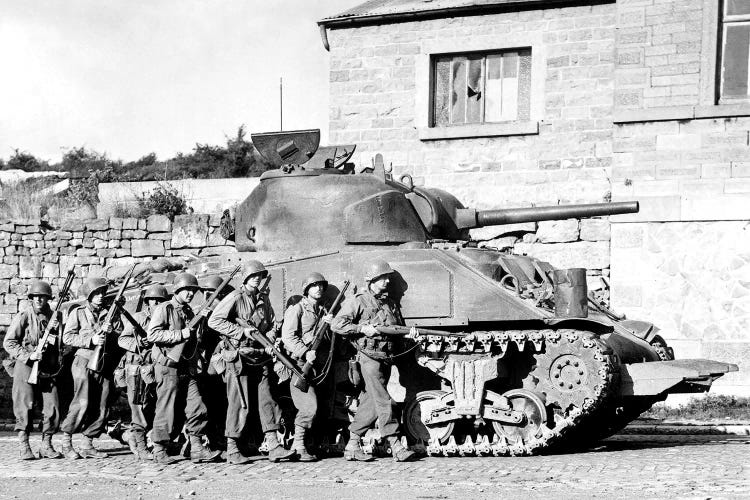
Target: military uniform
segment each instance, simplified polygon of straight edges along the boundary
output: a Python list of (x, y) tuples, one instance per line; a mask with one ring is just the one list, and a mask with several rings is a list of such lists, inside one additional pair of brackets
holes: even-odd
[(183, 302), (175, 295), (172, 299), (159, 305), (154, 311), (147, 330), (149, 342), (153, 343), (152, 356), (155, 366), (156, 392), (156, 404), (152, 435), (152, 440), (162, 447), (179, 435), (180, 429), (177, 412), (184, 404), (185, 428), (190, 437), (191, 449), (191, 457), (195, 461), (213, 460), (218, 455), (209, 451), (205, 455), (202, 441), (207, 423), (207, 410), (202, 398), (197, 373), (197, 341), (194, 334), (185, 339), (182, 333), (194, 316), (192, 309), (189, 304)]
[[(271, 358), (260, 343), (250, 339), (245, 330), (253, 328), (275, 340), (276, 329), (274, 311), (266, 294), (243, 286), (240, 290), (232, 291), (215, 308), (208, 321), (208, 326), (222, 336), (221, 355), (225, 364), (224, 375), (228, 403), (225, 430), (230, 461), (234, 463), (246, 463), (247, 459), (237, 448), (238, 441), (245, 436), (250, 404), (249, 400), (251, 384), (257, 387), (257, 403), (261, 426), (269, 447), (269, 456), (273, 461), (292, 456), (279, 446), (275, 433), (280, 427), (281, 411), (272, 394), (272, 384), (275, 376)], [(258, 261), (249, 261), (248, 266), (251, 270), (244, 283), (254, 275), (267, 275), (265, 268)]]
[[(40, 376), (37, 383), (33, 385), (27, 382), (34, 363), (29, 356), (35, 351), (54, 312), (46, 303), (37, 313), (31, 308), (20, 312), (15, 316), (4, 337), (3, 347), (14, 362), (12, 391), (13, 409), (16, 421), (15, 430), (20, 433), (23, 446), (22, 458), (33, 458), (28, 447), (28, 436), (32, 429), (32, 415), (35, 398), (41, 394), (43, 422), (42, 427), (43, 439), (42, 456), (59, 457), (58, 453), (51, 448), (51, 436), (59, 430), (60, 409), (56, 377)], [(60, 340), (60, 326), (51, 332), (55, 339), (53, 344), (48, 344), (39, 363), (40, 372), (44, 372), (44, 367), (51, 367), (55, 370), (59, 369)]]
[(405, 352), (404, 344), (399, 338), (377, 334), (368, 336), (364, 334), (364, 325), (372, 327), (404, 324), (399, 305), (385, 293), (374, 294), (371, 287), (373, 282), (394, 272), (386, 262), (376, 259), (370, 267), (366, 281), (368, 288), (347, 299), (332, 322), (331, 327), (334, 332), (349, 338), (358, 352), (356, 359), (359, 364), (364, 387), (360, 395), (359, 406), (350, 427), (350, 441), (345, 452), (345, 459), (350, 460), (368, 460), (372, 458), (361, 451), (360, 438), (377, 420), (381, 435), (389, 441), (395, 459), (399, 461), (408, 461), (415, 457), (414, 453), (404, 448), (398, 440), (399, 425), (395, 411), (395, 402), (388, 392), (387, 385), (395, 358)]
[[(151, 427), (153, 422), (155, 401), (155, 391), (154, 368), (151, 358), (151, 345), (143, 335), (138, 333), (133, 325), (126, 321), (125, 327), (118, 340), (118, 345), (126, 351), (122, 360), (127, 390), (127, 398), (131, 413), (130, 435), (128, 437), (128, 443), (134, 453), (140, 458), (146, 459), (150, 458), (146, 449), (145, 434)], [(135, 314), (133, 318), (144, 331), (148, 326), (151, 315), (148, 309)]]
[(107, 455), (96, 450), (91, 445), (91, 440), (98, 437), (105, 431), (111, 398), (114, 394), (114, 371), (122, 353), (117, 343), (117, 337), (122, 328), (120, 323), (113, 324), (106, 338), (101, 371), (96, 372), (89, 370), (87, 366), (94, 350), (92, 339), (97, 332), (101, 330), (108, 311), (104, 308), (96, 309), (90, 303), (84, 306), (75, 307), (69, 312), (63, 333), (63, 344), (77, 348), (71, 371), (72, 371), (74, 395), (61, 429), (68, 436), (81, 431), (84, 436), (84, 444), (79, 451), (82, 457), (103, 458)]

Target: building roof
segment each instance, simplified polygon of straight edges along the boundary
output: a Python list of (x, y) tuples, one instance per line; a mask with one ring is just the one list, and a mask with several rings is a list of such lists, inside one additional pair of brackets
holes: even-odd
[(401, 20), (428, 17), (434, 17), (444, 15), (448, 16), (475, 13), (481, 10), (486, 10), (519, 7), (557, 6), (561, 3), (570, 3), (571, 0), (370, 0), (336, 15), (325, 18), (317, 23), (322, 26), (329, 26), (359, 24), (375, 22), (393, 22)]

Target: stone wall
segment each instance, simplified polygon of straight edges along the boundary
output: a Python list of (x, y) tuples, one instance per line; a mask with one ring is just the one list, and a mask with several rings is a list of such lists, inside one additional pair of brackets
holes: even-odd
[[(108, 271), (157, 258), (182, 255), (209, 256), (235, 251), (233, 243), (223, 240), (219, 234), (219, 217), (206, 215), (176, 216), (174, 223), (164, 216), (153, 216), (146, 219), (127, 219), (118, 218), (72, 221), (49, 225), (33, 221), (0, 221), (0, 342), (14, 314), (28, 306), (26, 296), (29, 284), (35, 279), (41, 278), (51, 282), (55, 295), (63, 283), (69, 267), (76, 266), (76, 277), (72, 288), (75, 293), (87, 276), (107, 276)], [(11, 380), (3, 370), (0, 374), (0, 417), (11, 417)], [(6, 354), (3, 350), (0, 358), (5, 359)]]

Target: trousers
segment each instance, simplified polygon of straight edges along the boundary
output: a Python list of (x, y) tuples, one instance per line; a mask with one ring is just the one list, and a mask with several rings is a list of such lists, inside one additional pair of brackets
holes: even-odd
[[(239, 374), (228, 368), (224, 373), (224, 380), (226, 384), (227, 398), (228, 403), (225, 428), (225, 437), (238, 439), (245, 434), (249, 410), (252, 403), (249, 398), (251, 385), (257, 387), (257, 404), (260, 422), (263, 432), (276, 431), (280, 428), (281, 409), (273, 397), (271, 389), (271, 376), (272, 368), (268, 365), (261, 366), (243, 366)], [(248, 408), (242, 408), (243, 396)]]
[(61, 428), (64, 432), (72, 434), (80, 431), (87, 437), (96, 438), (105, 431), (108, 416), (110, 399), (113, 393), (114, 382), (112, 372), (94, 372), (87, 369), (88, 359), (76, 355), (71, 369), (73, 382), (73, 397), (65, 419), (62, 424)]
[(15, 430), (31, 432), (33, 427), (32, 415), (35, 399), (41, 395), (43, 420), (42, 432), (46, 434), (53, 434), (59, 430), (60, 420), (60, 408), (57, 385), (54, 378), (40, 378), (35, 386), (27, 382), (32, 367), (21, 361), (16, 361), (14, 370), (12, 390), (13, 410), (16, 421)]
[(290, 394), (295, 407), (297, 411), (295, 418), (295, 426), (299, 426), (307, 429), (311, 428), (318, 409), (318, 403), (316, 389), (312, 384), (305, 393), (290, 383)]
[(131, 429), (135, 431), (144, 432), (151, 428), (154, 419), (155, 399), (155, 387), (151, 385), (145, 387), (141, 386), (140, 390), (145, 390), (146, 394), (143, 403), (136, 402), (136, 398), (141, 380), (134, 375), (129, 374), (126, 379), (128, 403), (131, 411)]
[[(166, 443), (178, 436), (182, 428), (183, 421), (188, 434), (192, 436), (203, 436), (207, 425), (207, 409), (203, 401), (200, 382), (197, 376), (180, 373), (177, 367), (169, 367), (157, 363), (155, 366), (156, 394), (155, 414), (153, 422), (152, 441), (159, 443)], [(180, 410), (184, 407), (184, 412)]]
[(390, 377), (392, 365), (388, 362), (373, 359), (359, 352), (357, 359), (360, 364), (361, 372), (364, 383), (364, 388), (360, 396), (359, 406), (349, 428), (351, 433), (362, 437), (368, 429), (377, 421), (379, 425), (382, 437), (395, 436), (398, 432), (398, 422), (395, 416), (395, 402), (387, 391), (387, 384)]

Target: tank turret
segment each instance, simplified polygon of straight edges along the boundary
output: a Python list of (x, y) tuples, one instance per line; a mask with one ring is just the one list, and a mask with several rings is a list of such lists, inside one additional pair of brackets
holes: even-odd
[(389, 245), (438, 239), (451, 240), (469, 240), (469, 228), (525, 222), (603, 216), (638, 212), (638, 202), (629, 202), (491, 210), (477, 210), (465, 207), (456, 197), (444, 190), (414, 186), (409, 176), (405, 175), (398, 182), (386, 169), (378, 155), (372, 166), (357, 172), (346, 163), (353, 152), (353, 147), (327, 148), (324, 154), (317, 154), (319, 134), (316, 130), (275, 133), (255, 134), (251, 138), (263, 157), (280, 168), (261, 175), (259, 185), (239, 207), (236, 213), (235, 240), (238, 251), (275, 251), (302, 246), (323, 249), (332, 249), (355, 245)]

